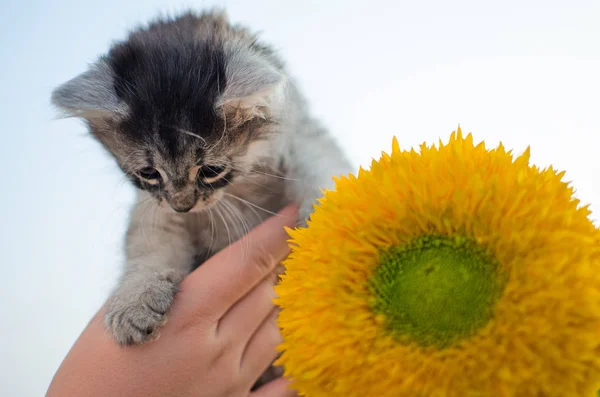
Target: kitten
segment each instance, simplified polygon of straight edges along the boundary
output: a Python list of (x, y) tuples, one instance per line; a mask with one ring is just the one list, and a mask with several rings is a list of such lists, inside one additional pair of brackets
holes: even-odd
[(115, 45), (85, 72), (60, 86), (52, 93), (52, 102), (69, 116), (84, 119), (92, 134), (114, 157), (125, 174), (137, 188), (137, 201), (132, 213), (126, 239), (126, 268), (111, 300), (106, 317), (106, 325), (119, 343), (124, 345), (144, 343), (156, 336), (183, 278), (212, 255), (291, 202), (299, 202), (301, 220), (308, 217), (321, 188), (332, 188), (332, 176), (349, 173), (351, 167), (332, 137), (309, 115), (304, 101), (276, 53), (245, 28), (231, 25), (223, 13), (206, 12), (199, 15), (187, 13), (176, 18), (160, 19), (132, 32), (126, 40)]

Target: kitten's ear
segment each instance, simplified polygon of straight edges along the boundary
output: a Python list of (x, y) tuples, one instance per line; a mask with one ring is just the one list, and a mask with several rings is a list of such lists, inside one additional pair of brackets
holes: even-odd
[(264, 117), (268, 107), (272, 112), (283, 98), (286, 80), (285, 75), (268, 61), (263, 55), (256, 53), (247, 48), (231, 46), (225, 49), (226, 66), (225, 70), (226, 76), (226, 86), (216, 105), (226, 112), (232, 111), (243, 112), (246, 118), (259, 117)]
[(61, 85), (52, 92), (51, 102), (65, 113), (67, 117), (99, 118), (104, 117), (113, 117), (124, 113), (124, 106), (120, 103), (114, 88), (114, 79), (110, 67), (105, 61), (101, 60), (90, 67), (89, 70)]

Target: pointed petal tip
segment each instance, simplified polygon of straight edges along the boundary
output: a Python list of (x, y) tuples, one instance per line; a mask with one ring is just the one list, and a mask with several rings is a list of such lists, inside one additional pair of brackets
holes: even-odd
[(398, 140), (396, 136), (393, 136), (392, 143), (392, 154), (401, 152), (400, 151), (400, 146)]
[(458, 140), (462, 140), (463, 139), (463, 135), (462, 130), (460, 126), (460, 124), (459, 124), (456, 131), (456, 137)]

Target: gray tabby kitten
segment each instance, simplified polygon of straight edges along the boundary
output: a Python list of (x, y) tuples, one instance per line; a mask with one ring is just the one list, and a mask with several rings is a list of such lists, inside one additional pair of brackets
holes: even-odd
[(132, 213), (126, 240), (126, 268), (112, 299), (106, 317), (107, 327), (121, 345), (139, 344), (156, 337), (183, 278), (212, 255), (291, 202), (299, 202), (301, 221), (308, 217), (321, 188), (332, 188), (332, 176), (349, 173), (352, 168), (333, 139), (309, 114), (301, 96), (277, 55), (246, 28), (231, 25), (222, 13), (210, 12), (199, 15), (188, 13), (174, 19), (160, 19), (132, 32), (125, 42), (117, 43), (84, 73), (63, 84), (53, 92), (52, 102), (69, 116), (84, 119), (92, 134), (114, 157), (125, 174), (137, 188), (137, 203)]

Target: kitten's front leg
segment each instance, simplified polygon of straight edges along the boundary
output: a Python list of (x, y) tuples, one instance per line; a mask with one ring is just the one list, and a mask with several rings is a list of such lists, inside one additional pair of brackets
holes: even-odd
[(180, 215), (164, 213), (159, 209), (140, 208), (147, 204), (141, 204), (134, 210), (127, 237), (127, 254), (126, 269), (110, 302), (105, 320), (108, 328), (119, 343), (125, 345), (140, 344), (157, 337), (159, 328), (165, 323), (167, 313), (178, 290), (179, 284), (192, 268), (195, 255), (195, 250), (184, 222)]

